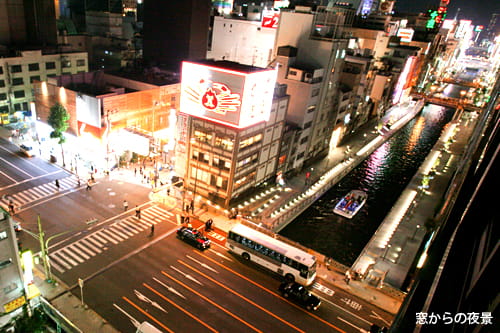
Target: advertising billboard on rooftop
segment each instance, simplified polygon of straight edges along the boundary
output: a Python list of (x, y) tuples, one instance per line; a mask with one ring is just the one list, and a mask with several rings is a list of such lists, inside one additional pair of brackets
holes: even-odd
[(261, 69), (262, 71), (243, 72), (183, 61), (181, 83), (181, 101), (180, 106), (181, 112), (197, 117), (238, 128), (244, 128), (269, 119), (276, 77), (276, 70)]

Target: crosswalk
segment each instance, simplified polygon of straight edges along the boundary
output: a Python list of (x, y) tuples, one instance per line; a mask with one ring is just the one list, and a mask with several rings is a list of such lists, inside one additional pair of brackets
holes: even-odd
[(78, 178), (74, 175), (72, 175), (64, 178), (58, 179), (59, 185), (59, 189), (56, 187), (55, 182), (46, 183), (35, 187), (30, 188), (20, 192), (14, 194), (4, 195), (1, 199), (3, 203), (8, 204), (12, 200), (14, 206), (18, 208), (28, 204), (35, 201), (48, 197), (64, 190), (73, 189), (78, 187)]
[(116, 245), (123, 241), (140, 233), (148, 232), (152, 226), (164, 221), (168, 218), (174, 216), (174, 214), (158, 206), (151, 206), (141, 211), (141, 218), (140, 220), (133, 216), (129, 216), (123, 219), (119, 219), (108, 225), (68, 245), (49, 254), (51, 266), (61, 273), (70, 270), (95, 256), (100, 254), (107, 250), (110, 246)]

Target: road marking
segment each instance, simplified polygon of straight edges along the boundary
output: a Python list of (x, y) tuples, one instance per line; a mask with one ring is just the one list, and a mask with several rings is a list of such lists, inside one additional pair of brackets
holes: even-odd
[[(66, 252), (69, 249), (73, 251), (78, 253), (79, 255), (84, 257), (85, 259), (89, 259), (90, 257), (85, 253), (81, 251), (74, 245), (76, 244), (72, 244), (72, 245), (66, 248)], [(80, 261), (83, 262), (83, 261), (84, 260)], [(80, 258), (79, 256), (78, 259)]]
[[(154, 277), (153, 278), (154, 282), (155, 281), (164, 287), (169, 291), (175, 294), (184, 299), (186, 299), (186, 297), (181, 293), (174, 288), (168, 285), (167, 285), (158, 279)], [(143, 284), (144, 286), (144, 283)]]
[(189, 274), (183, 272), (174, 266), (172, 265), (170, 265), (170, 268), (182, 275), (186, 278), (200, 285), (201, 286), (203, 286), (203, 283), (202, 283), (198, 280)]
[(275, 314), (251, 300), (241, 294), (219, 282), (191, 266), (187, 264), (180, 260), (177, 261), (182, 264), (188, 268), (192, 270), (209, 280), (230, 292), (239, 297), (248, 303), (252, 305), (274, 318), (286, 325), (296, 330), (296, 331), (305, 333), (305, 332), (284, 319), (279, 317)]
[(99, 231), (98, 230), (97, 234), (116, 245), (117, 244), (119, 243), (113, 238), (109, 237), (107, 233), (103, 232), (106, 230), (104, 229), (103, 229)]
[(164, 313), (168, 313), (168, 311), (164, 309), (161, 305), (154, 301), (150, 299), (146, 296), (140, 292), (138, 290), (134, 289), (134, 292), (137, 298), (142, 301), (148, 303), (149, 303), (154, 307), (164, 312)]
[(127, 298), (123, 296), (122, 298), (127, 302), (134, 307), (139, 311), (150, 319), (152, 320), (159, 325), (168, 332), (171, 333), (175, 333), (163, 324), (157, 319), (134, 303)]
[(192, 257), (188, 255), (186, 255), (187, 257), (188, 258), (197, 263), (201, 266), (215, 273), (218, 273), (218, 271), (206, 264), (200, 261), (199, 261)]
[(73, 267), (67, 263), (67, 262), (60, 258), (58, 254), (56, 252), (55, 254), (51, 254), (49, 255), (50, 259), (52, 259), (51, 261), (55, 259), (58, 263), (66, 267), (66, 269), (70, 269)]
[(177, 308), (177, 309), (181, 311), (193, 319), (213, 332), (218, 332), (218, 331), (207, 324), (177, 304), (162, 294), (157, 291), (146, 283), (143, 283), (143, 286), (147, 288), (154, 293)]
[(370, 318), (371, 317), (373, 317), (383, 322), (388, 326), (392, 325), (391, 324), (381, 316), (377, 313), (375, 311), (371, 310)]
[(367, 331), (357, 326), (356, 326), (350, 322), (346, 320), (341, 317), (338, 317), (336, 318), (343, 322), (355, 328), (360, 332), (366, 333)]
[(316, 282), (311, 286), (314, 288), (328, 295), (329, 296), (333, 296), (335, 292), (331, 289), (327, 288), (327, 287), (322, 285), (317, 282)]
[(263, 332), (252, 325), (238, 316), (228, 310), (197, 291), (180, 281), (171, 276), (167, 273), (163, 271), (161, 271), (161, 273), (172, 280), (173, 280), (199, 297), (203, 299), (224, 312), (230, 316), (244, 324), (250, 328), (257, 332), (263, 333)]
[(9, 178), (11, 181), (16, 183), (18, 181), (16, 180), (13, 178), (12, 178), (4, 172), (2, 171), (0, 171), (0, 173), (4, 175), (4, 177)]
[(316, 315), (304, 309), (298, 305), (291, 303), (280, 295), (273, 291), (261, 285), (241, 274), (209, 257), (205, 255), (199, 251), (194, 251), (199, 255), (214, 263), (220, 267), (228, 271), (250, 283), (271, 294), (287, 302), (298, 309), (299, 309), (315, 319), (336, 330), (339, 332), (346, 333), (346, 332), (327, 321)]
[(340, 299), (340, 301), (344, 302), (346, 305), (356, 310), (360, 311), (362, 309), (362, 305), (355, 301), (349, 298), (343, 297), (345, 298)]
[(132, 324), (137, 328), (140, 326), (140, 322), (134, 318), (120, 307), (114, 303), (113, 302), (113, 306), (116, 308), (131, 320)]

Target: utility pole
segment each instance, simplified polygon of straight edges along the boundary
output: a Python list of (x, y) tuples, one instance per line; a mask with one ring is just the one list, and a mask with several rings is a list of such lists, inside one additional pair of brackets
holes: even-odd
[(46, 277), (46, 281), (49, 283), (53, 283), (49, 256), (48, 247), (50, 241), (55, 238), (63, 235), (70, 232), (71, 230), (56, 234), (52, 236), (45, 240), (45, 233), (42, 227), (40, 215), (38, 213), (37, 218), (38, 230), (38, 234), (28, 231), (30, 230), (23, 229), (23, 233), (24, 232), (30, 235), (36, 239), (40, 241), (40, 254), (43, 264)]

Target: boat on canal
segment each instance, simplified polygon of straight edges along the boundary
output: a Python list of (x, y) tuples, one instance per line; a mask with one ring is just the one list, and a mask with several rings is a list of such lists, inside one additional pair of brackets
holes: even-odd
[(333, 208), (334, 213), (350, 219), (356, 215), (366, 202), (367, 198), (367, 194), (365, 192), (358, 190), (352, 190), (339, 201), (335, 206), (334, 210)]

